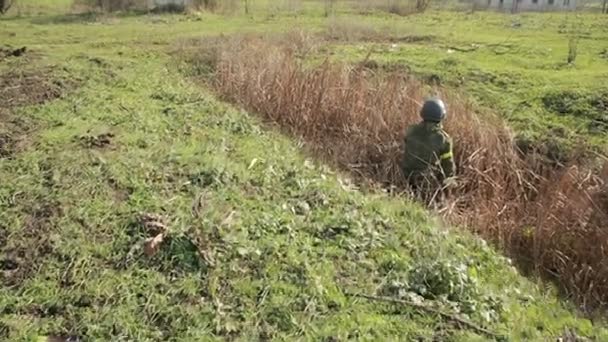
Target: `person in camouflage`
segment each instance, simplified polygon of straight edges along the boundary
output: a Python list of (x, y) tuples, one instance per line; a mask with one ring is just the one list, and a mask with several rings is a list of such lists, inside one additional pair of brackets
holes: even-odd
[(442, 123), (447, 114), (445, 106), (442, 100), (433, 98), (425, 102), (420, 113), (423, 121), (408, 128), (405, 138), (405, 151), (402, 161), (402, 170), (410, 186), (414, 192), (427, 194), (441, 186), (444, 188), (448, 185), (453, 184), (456, 170), (453, 158), (452, 142), (450, 136), (442, 129)]

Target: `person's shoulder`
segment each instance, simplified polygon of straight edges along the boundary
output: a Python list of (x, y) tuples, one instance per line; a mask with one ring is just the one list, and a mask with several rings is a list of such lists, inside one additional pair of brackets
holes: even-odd
[(407, 135), (411, 135), (420, 130), (421, 125), (420, 123), (416, 123), (407, 127), (406, 132)]
[(422, 122), (418, 122), (416, 123), (410, 124), (408, 127), (412, 129), (421, 127), (423, 124)]
[(442, 128), (438, 130), (438, 133), (441, 137), (444, 143), (450, 143), (451, 145), (452, 140), (449, 134)]

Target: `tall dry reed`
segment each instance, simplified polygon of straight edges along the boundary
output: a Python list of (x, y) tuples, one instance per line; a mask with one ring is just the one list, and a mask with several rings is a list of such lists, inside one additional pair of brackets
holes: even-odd
[(379, 72), (359, 66), (325, 62), (312, 66), (306, 64), (301, 56), (310, 50), (311, 37), (301, 34), (293, 34), (286, 38), (271, 40), (253, 37), (241, 37), (205, 45), (215, 47), (213, 59), (208, 59), (208, 49), (205, 59), (215, 61), (214, 72), (210, 82), (219, 95), (277, 124), (289, 133), (304, 139), (316, 154), (361, 177), (385, 185), (404, 186), (399, 167), (403, 135), (407, 126), (419, 121), (419, 108), (426, 95), (437, 93), (447, 101), (449, 114), (445, 129), (453, 136), (459, 182), (440, 212), (453, 224), (466, 226), (493, 242), (522, 264), (530, 266), (540, 274), (552, 277), (585, 309), (594, 309), (608, 302), (608, 164), (603, 175), (578, 164), (557, 166), (534, 153), (522, 154), (516, 147), (509, 130), (502, 121), (491, 115), (477, 116), (470, 102), (457, 94), (429, 87), (402, 71)]

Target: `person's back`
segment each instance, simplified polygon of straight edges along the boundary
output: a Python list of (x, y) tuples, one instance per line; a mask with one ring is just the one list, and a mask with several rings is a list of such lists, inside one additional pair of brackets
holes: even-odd
[(446, 164), (448, 171), (441, 168), (441, 160), (451, 157), (451, 144), (449, 136), (443, 131), (439, 123), (429, 122), (422, 122), (409, 128), (405, 138), (405, 152), (403, 160), (403, 170), (406, 176), (413, 173), (424, 173), (428, 172), (437, 173), (448, 173), (447, 177), (451, 177), (452, 169), (449, 164)]
[(421, 115), (424, 121), (408, 128), (405, 138), (405, 151), (402, 161), (402, 169), (405, 176), (410, 184), (414, 189), (423, 187), (423, 183), (427, 184), (434, 183), (434, 180), (441, 182), (447, 179), (451, 179), (455, 174), (455, 167), (453, 159), (452, 146), (451, 140), (447, 133), (443, 130), (441, 123), (444, 119), (446, 115), (445, 107), (442, 101), (437, 99), (433, 99), (425, 102), (421, 111)]

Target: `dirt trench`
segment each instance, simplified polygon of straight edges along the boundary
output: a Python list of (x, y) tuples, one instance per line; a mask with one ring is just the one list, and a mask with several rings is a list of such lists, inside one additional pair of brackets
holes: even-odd
[[(557, 282), (569, 297), (581, 303), (587, 311), (608, 306), (608, 270), (604, 261), (608, 256), (608, 234), (603, 223), (607, 182), (587, 160), (573, 157), (562, 163), (547, 158), (539, 146), (526, 154), (518, 148), (510, 128), (496, 116), (478, 116), (474, 106), (461, 94), (437, 87), (449, 105), (450, 111), (459, 120), (448, 120), (445, 127), (454, 139), (459, 181), (448, 202), (440, 212), (449, 223), (470, 229), (494, 244), (516, 260), (529, 265), (537, 274), (544, 275)], [(307, 39), (274, 39), (252, 36), (207, 41), (193, 49), (182, 52), (182, 56), (196, 67), (209, 63), (201, 75), (221, 98), (259, 115), (270, 123), (279, 125), (284, 132), (303, 139), (313, 153), (347, 171), (360, 181), (389, 186), (400, 191), (406, 190), (399, 166), (403, 136), (407, 126), (419, 121), (419, 105), (426, 95), (428, 85), (402, 70), (388, 71), (328, 62), (313, 67), (302, 64), (299, 51), (308, 51)]]

